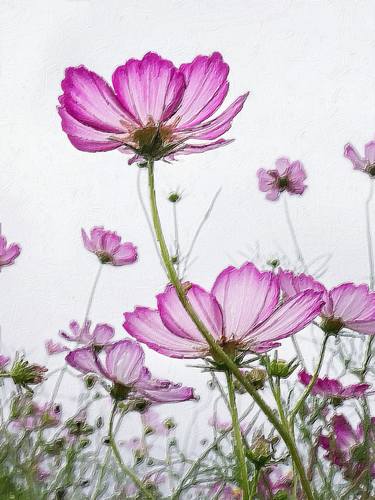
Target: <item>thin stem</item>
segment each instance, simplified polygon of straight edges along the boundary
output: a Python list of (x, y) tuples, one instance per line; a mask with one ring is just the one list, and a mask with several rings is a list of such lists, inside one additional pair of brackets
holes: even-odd
[(374, 192), (374, 183), (372, 179), (370, 181), (370, 187), (369, 194), (366, 200), (366, 230), (368, 253), (369, 263), (370, 281), (369, 285), (371, 290), (373, 290), (375, 285), (374, 255), (372, 238), (371, 229), (370, 208), (370, 204), (372, 200)]
[(237, 458), (237, 465), (240, 472), (240, 481), (243, 492), (243, 500), (248, 500), (250, 497), (250, 492), (244, 447), (244, 445), (240, 427), (236, 402), (235, 393), (232, 375), (230, 372), (226, 371), (226, 376), (228, 392), (228, 396), (233, 428), (234, 447)]
[(301, 481), (302, 488), (306, 496), (309, 500), (313, 500), (313, 495), (301, 460), (293, 438), (290, 434), (288, 429), (283, 426), (276, 416), (273, 411), (262, 398), (252, 384), (245, 378), (236, 364), (224, 351), (216, 342), (214, 338), (196, 313), (186, 296), (185, 291), (178, 277), (170, 257), (163, 233), (157, 207), (154, 179), (154, 163), (151, 159), (148, 164), (150, 200), (153, 224), (157, 240), (159, 243), (161, 255), (164, 262), (168, 278), (174, 286), (180, 301), (186, 311), (208, 344), (211, 350), (211, 354), (216, 361), (225, 365), (226, 367), (236, 378), (240, 382), (263, 412), (271, 423), (279, 433), (287, 447), (299, 473)]
[(256, 495), (259, 478), (261, 470), (258, 466), (255, 470), (255, 471), (251, 486), (250, 499), (252, 500), (254, 499)]
[(117, 447), (113, 434), (113, 430), (114, 418), (116, 413), (117, 407), (117, 402), (115, 401), (113, 405), (110, 417), (109, 428), (108, 434), (110, 445), (114, 455), (122, 471), (125, 475), (129, 476), (134, 483), (145, 496), (144, 498), (154, 499), (154, 496), (145, 488), (143, 483), (137, 476), (134, 472), (123, 463), (121, 455)]
[(176, 263), (176, 267), (178, 276), (180, 276), (180, 255), (179, 234), (178, 226), (177, 209), (177, 203), (172, 203), (173, 209), (174, 231), (174, 240)]
[(104, 265), (100, 263), (96, 274), (94, 280), (89, 297), (85, 313), (83, 325), (89, 318), (93, 301), (97, 287), (101, 274), (103, 266)]

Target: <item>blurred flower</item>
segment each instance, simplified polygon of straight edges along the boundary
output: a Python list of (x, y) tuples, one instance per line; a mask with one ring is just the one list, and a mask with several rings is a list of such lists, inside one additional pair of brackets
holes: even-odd
[(286, 474), (283, 467), (279, 465), (271, 465), (262, 470), (258, 484), (258, 493), (262, 500), (272, 500), (276, 498), (282, 500), (289, 500), (293, 483), (292, 473), (289, 470)]
[(215, 482), (209, 489), (207, 498), (214, 498), (220, 500), (242, 500), (242, 493), (241, 489), (237, 486), (230, 484), (222, 482)]
[(193, 388), (184, 387), (179, 384), (175, 384), (167, 380), (160, 380), (152, 378), (150, 372), (144, 365), (144, 353), (141, 347), (137, 342), (128, 339), (105, 346), (101, 353), (96, 353), (90, 348), (83, 348), (72, 351), (66, 356), (66, 360), (70, 365), (83, 373), (95, 373), (113, 382), (111, 393), (112, 397), (119, 400), (130, 399), (143, 399), (153, 403), (164, 403), (184, 401), (194, 399)]
[(59, 335), (66, 340), (72, 342), (85, 345), (104, 345), (109, 343), (113, 337), (115, 333), (114, 329), (111, 325), (104, 323), (97, 324), (91, 333), (91, 320), (86, 320), (81, 328), (77, 321), (73, 321), (68, 325), (71, 331), (70, 335), (63, 331), (59, 331)]
[(14, 264), (15, 259), (18, 257), (21, 251), (21, 247), (17, 244), (13, 243), (8, 246), (6, 237), (0, 234), (0, 268)]
[(345, 327), (356, 332), (367, 334), (375, 334), (375, 292), (370, 291), (367, 285), (362, 284), (357, 286), (352, 283), (344, 283), (328, 291), (323, 285), (310, 276), (303, 274), (296, 275), (288, 271), (280, 270), (278, 274), (281, 288), (284, 293), (285, 299), (290, 300), (290, 298), (304, 291), (310, 290), (320, 291), (323, 295), (323, 300), (326, 302), (321, 311), (321, 317), (322, 321), (320, 326), (326, 333), (333, 334), (339, 333), (341, 329)]
[[(227, 432), (231, 430), (232, 428), (232, 423), (229, 417), (229, 420), (224, 420), (219, 418), (216, 412), (215, 414), (211, 416), (208, 420), (208, 425), (212, 427), (214, 429), (219, 432)], [(240, 423), (240, 428), (243, 434), (247, 430), (247, 426), (244, 421)]]
[(375, 141), (371, 141), (365, 145), (365, 152), (363, 157), (359, 154), (357, 150), (350, 144), (346, 144), (344, 151), (344, 156), (351, 161), (355, 170), (359, 170), (365, 172), (371, 177), (375, 177)]
[(11, 419), (12, 427), (16, 430), (25, 430), (32, 431), (45, 428), (57, 427), (61, 421), (61, 406), (48, 403), (39, 404), (33, 401), (24, 401), (22, 406), (20, 408), (16, 418)]
[(141, 60), (131, 59), (115, 70), (112, 79), (114, 90), (98, 75), (82, 66), (67, 68), (62, 83), (63, 94), (59, 99), (60, 105), (58, 109), (62, 122), (62, 127), (72, 144), (79, 150), (90, 152), (107, 151), (120, 148), (123, 153), (135, 154), (128, 163), (144, 159), (174, 159), (175, 155), (197, 153), (223, 146), (231, 142), (220, 138), (231, 126), (232, 121), (242, 108), (248, 94), (241, 95), (222, 113), (213, 119), (207, 120), (219, 109), (227, 94), (229, 86), (227, 79), (229, 68), (218, 52), (214, 53), (210, 56), (198, 56), (190, 63), (181, 65), (179, 70), (169, 61), (162, 58), (157, 54), (149, 52)]
[(121, 237), (114, 232), (106, 230), (102, 227), (93, 227), (90, 232), (90, 238), (86, 233), (84, 229), (81, 230), (84, 245), (87, 250), (95, 254), (102, 264), (110, 264), (116, 266), (121, 266), (134, 263), (137, 259), (137, 248), (130, 242), (121, 243)]
[(168, 421), (166, 419), (162, 419), (158, 413), (151, 407), (141, 414), (142, 424), (143, 422), (144, 430), (145, 434), (153, 434), (162, 436), (163, 435), (167, 435), (170, 429), (168, 425)]
[(279, 158), (275, 163), (275, 169), (267, 170), (262, 168), (257, 171), (259, 186), (260, 191), (267, 193), (266, 198), (271, 201), (277, 200), (282, 192), (286, 191), (290, 194), (295, 194), (302, 195), (307, 186), (304, 183), (307, 177), (302, 163), (299, 161), (290, 162), (289, 158)]
[(4, 355), (0, 355), (0, 370), (4, 370), (9, 363), (10, 361), (10, 357)]
[(369, 431), (367, 437), (367, 442), (364, 441), (365, 436), (363, 424), (359, 424), (356, 429), (352, 428), (344, 415), (337, 414), (333, 416), (331, 423), (332, 431), (330, 435), (321, 435), (319, 438), (319, 444), (327, 452), (325, 458), (342, 469), (344, 477), (353, 479), (359, 476), (365, 470), (368, 468), (373, 478), (375, 478), (375, 456), (373, 456), (373, 444), (375, 440), (375, 417), (371, 418)]
[[(260, 272), (252, 263), (246, 263), (240, 268), (229, 267), (218, 276), (210, 294), (196, 284), (186, 284), (186, 295), (194, 309), (216, 340), (228, 354), (234, 357), (246, 351), (263, 352), (280, 345), (278, 341), (301, 330), (319, 314), (322, 304), (320, 292), (304, 291), (280, 305), (279, 300), (280, 291), (277, 277), (271, 272)], [(125, 313), (125, 329), (134, 337), (158, 352), (171, 357), (182, 358), (196, 358), (210, 356), (210, 348), (181, 304), (174, 287), (168, 286), (165, 291), (157, 296), (158, 310), (138, 306), (132, 313)]]
[[(315, 383), (311, 391), (312, 395), (319, 395), (326, 398), (341, 399), (357, 398), (363, 396), (369, 388), (370, 384), (362, 383), (354, 384), (344, 387), (339, 380), (325, 377), (323, 378), (318, 378)], [(307, 387), (313, 377), (304, 370), (298, 373), (298, 378), (301, 383)]]
[(55, 343), (52, 339), (50, 339), (45, 342), (45, 346), (46, 350), (49, 355), (52, 355), (68, 351), (70, 350), (65, 346), (59, 343)]

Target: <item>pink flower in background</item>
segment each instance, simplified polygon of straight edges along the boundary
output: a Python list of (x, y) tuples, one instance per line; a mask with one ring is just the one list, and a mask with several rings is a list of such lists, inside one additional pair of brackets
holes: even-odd
[(0, 355), (0, 370), (4, 370), (9, 363), (10, 361), (10, 357), (4, 355)]
[[(232, 423), (230, 419), (228, 420), (224, 420), (219, 418), (217, 414), (212, 415), (208, 420), (208, 425), (212, 427), (214, 429), (219, 432), (225, 432), (229, 431), (232, 427)], [(247, 425), (243, 422), (240, 423), (240, 428), (243, 434), (247, 430)]]
[[(246, 263), (240, 268), (228, 267), (218, 276), (210, 293), (197, 285), (191, 284), (186, 285), (188, 299), (199, 316), (219, 344), (227, 351), (237, 354), (243, 351), (263, 352), (280, 345), (278, 341), (301, 330), (318, 315), (322, 306), (321, 293), (309, 290), (300, 293), (279, 305), (280, 291), (278, 279), (272, 272), (260, 272), (252, 263)], [(139, 306), (132, 312), (125, 313), (124, 328), (134, 337), (158, 352), (171, 357), (182, 358), (197, 358), (210, 356), (210, 348), (180, 303), (174, 287), (168, 286), (165, 291), (157, 296), (157, 310)]]
[(144, 365), (144, 353), (141, 347), (137, 342), (128, 339), (105, 346), (101, 353), (97, 353), (90, 348), (83, 348), (72, 351), (66, 357), (67, 363), (83, 373), (95, 373), (109, 380), (114, 383), (112, 395), (124, 399), (145, 399), (152, 403), (165, 403), (185, 401), (195, 398), (193, 389), (189, 387), (184, 387), (179, 384), (175, 384), (167, 380), (161, 380), (153, 378), (148, 370)]
[(219, 500), (242, 500), (243, 496), (242, 497), (242, 492), (240, 488), (232, 484), (221, 482), (215, 482), (209, 489), (207, 498), (215, 498)]
[(112, 77), (113, 90), (103, 78), (83, 66), (67, 68), (62, 83), (63, 94), (59, 99), (60, 104), (58, 108), (63, 128), (72, 144), (79, 150), (90, 152), (108, 151), (120, 148), (122, 152), (133, 155), (129, 163), (143, 159), (173, 159), (177, 155), (203, 152), (223, 146), (231, 142), (220, 137), (231, 128), (232, 121), (242, 108), (248, 94), (241, 95), (226, 109), (214, 118), (211, 117), (219, 108), (227, 95), (229, 86), (227, 79), (229, 68), (218, 52), (214, 53), (210, 56), (198, 56), (191, 63), (183, 64), (178, 68), (155, 53), (149, 52), (140, 60), (130, 59), (115, 70)]
[[(347, 478), (353, 478), (358, 477), (368, 467), (373, 478), (375, 478), (375, 458), (371, 450), (372, 448), (368, 442), (364, 442), (364, 431), (362, 422), (354, 429), (349, 423), (345, 416), (339, 414), (333, 416), (331, 423), (332, 433), (328, 436), (322, 434), (319, 438), (319, 444), (327, 452), (325, 458), (342, 469), (343, 474)], [(368, 441), (373, 443), (375, 439), (375, 418), (371, 418), (369, 433), (367, 437)], [(366, 449), (370, 454), (369, 461), (363, 460), (366, 455)]]
[(272, 465), (262, 470), (258, 484), (258, 493), (263, 500), (271, 500), (282, 493), (289, 495), (284, 498), (289, 498), (293, 484), (293, 479), (291, 471), (286, 472), (282, 466), (278, 465), (279, 466)]
[(65, 346), (59, 343), (55, 343), (52, 339), (50, 339), (45, 342), (45, 347), (48, 355), (52, 355), (57, 354), (68, 351), (70, 350)]
[(355, 148), (351, 144), (347, 144), (344, 149), (344, 156), (351, 161), (355, 170), (359, 170), (364, 172), (370, 175), (370, 177), (375, 177), (375, 141), (371, 141), (365, 145), (365, 151), (364, 156), (361, 156)]
[[(315, 383), (311, 391), (312, 395), (319, 395), (326, 398), (341, 399), (357, 398), (362, 396), (367, 392), (371, 385), (364, 383), (353, 384), (344, 387), (338, 379), (330, 379), (326, 377), (323, 378), (318, 378)], [(298, 373), (298, 378), (301, 383), (307, 387), (313, 377), (304, 370)]]
[(303, 274), (296, 275), (288, 271), (280, 270), (278, 274), (282, 291), (287, 300), (303, 291), (314, 290), (322, 292), (325, 303), (321, 311), (321, 315), (322, 321), (320, 326), (326, 333), (336, 334), (344, 327), (357, 332), (367, 334), (375, 334), (375, 292), (370, 291), (367, 285), (356, 285), (352, 283), (344, 283), (328, 291), (322, 284), (316, 281), (313, 277)]
[(262, 168), (257, 171), (259, 186), (260, 191), (268, 193), (266, 195), (266, 199), (273, 201), (277, 200), (282, 192), (286, 191), (290, 194), (295, 194), (302, 195), (307, 186), (304, 183), (307, 177), (302, 163), (299, 161), (290, 162), (289, 158), (281, 158), (275, 161), (275, 169), (265, 170), (267, 169)]
[(59, 405), (52, 405), (48, 403), (39, 404), (31, 401), (30, 405), (26, 405), (24, 409), (25, 413), (12, 420), (12, 425), (14, 430), (26, 430), (31, 431), (43, 428), (48, 428), (57, 427), (61, 421), (61, 409)]
[(158, 413), (151, 408), (141, 414), (142, 423), (146, 430), (150, 433), (162, 436), (163, 435), (167, 435), (169, 431), (167, 423), (167, 419), (162, 419)]
[(72, 342), (85, 345), (104, 345), (109, 343), (112, 339), (115, 333), (114, 328), (110, 325), (105, 323), (96, 325), (91, 333), (91, 320), (86, 320), (81, 328), (77, 321), (72, 321), (69, 325), (71, 333), (69, 334), (64, 331), (59, 331), (59, 335), (66, 340)]
[(110, 264), (116, 266), (121, 266), (134, 263), (137, 259), (137, 248), (130, 242), (121, 243), (121, 237), (114, 232), (106, 230), (102, 227), (93, 227), (90, 232), (90, 238), (86, 233), (84, 229), (82, 229), (82, 236), (84, 245), (87, 250), (95, 254), (99, 259), (102, 264)]
[(0, 271), (2, 267), (3, 267), (12, 265), (17, 257), (19, 256), (21, 251), (21, 247), (17, 244), (13, 243), (8, 246), (6, 237), (0, 234)]

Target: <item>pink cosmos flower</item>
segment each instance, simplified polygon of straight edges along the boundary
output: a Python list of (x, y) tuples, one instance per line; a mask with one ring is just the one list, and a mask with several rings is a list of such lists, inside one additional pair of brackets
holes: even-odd
[(106, 230), (102, 227), (93, 227), (90, 232), (90, 238), (86, 233), (84, 229), (82, 229), (82, 237), (85, 248), (96, 255), (102, 264), (110, 264), (116, 266), (121, 266), (134, 263), (137, 259), (137, 248), (130, 242), (121, 243), (121, 237), (114, 232)]
[(69, 325), (70, 331), (71, 329), (71, 334), (68, 334), (64, 331), (59, 331), (59, 335), (66, 340), (72, 342), (85, 345), (104, 345), (109, 343), (112, 339), (115, 333), (114, 328), (110, 325), (105, 323), (103, 324), (97, 324), (91, 333), (91, 320), (86, 320), (81, 328), (77, 321), (72, 321)]
[(367, 334), (375, 334), (375, 292), (370, 291), (367, 285), (356, 285), (352, 283), (344, 283), (328, 291), (323, 285), (310, 276), (303, 274), (296, 275), (291, 272), (280, 270), (278, 274), (281, 287), (284, 293), (285, 298), (289, 299), (295, 295), (308, 290), (320, 291), (323, 295), (323, 300), (326, 302), (321, 311), (321, 315), (322, 321), (320, 326), (326, 333), (337, 334), (344, 327), (357, 332)]
[(62, 127), (72, 144), (79, 150), (90, 152), (108, 151), (118, 149), (127, 154), (134, 154), (129, 163), (143, 159), (174, 159), (176, 155), (198, 153), (221, 147), (231, 142), (220, 137), (230, 129), (232, 121), (242, 108), (248, 94), (239, 97), (224, 111), (213, 119), (212, 116), (219, 108), (227, 95), (229, 86), (227, 79), (229, 68), (218, 52), (214, 53), (210, 56), (198, 56), (191, 63), (183, 64), (178, 68), (155, 53), (149, 52), (140, 60), (130, 59), (115, 70), (112, 77), (113, 90), (103, 78), (83, 66), (67, 68), (62, 85), (63, 94), (59, 99), (60, 105), (58, 109), (62, 122)]
[(282, 493), (289, 495), (284, 498), (289, 498), (293, 484), (293, 479), (291, 471), (285, 472), (280, 465), (278, 466), (272, 465), (263, 469), (258, 483), (258, 493), (262, 500), (271, 500)]
[[(327, 452), (325, 458), (342, 469), (344, 477), (349, 478), (354, 478), (359, 476), (369, 466), (372, 477), (375, 478), (375, 458), (371, 452), (371, 447), (368, 442), (364, 443), (364, 430), (361, 422), (356, 429), (352, 428), (344, 415), (337, 414), (333, 416), (331, 423), (332, 431), (330, 435), (321, 435), (319, 438), (319, 444)], [(375, 418), (372, 418), (368, 438), (369, 441), (374, 442), (375, 438)], [(366, 450), (370, 453), (369, 462), (363, 459), (366, 455)]]
[(70, 365), (83, 373), (95, 373), (113, 382), (112, 395), (122, 399), (139, 399), (146, 400), (152, 403), (166, 403), (184, 401), (195, 398), (192, 388), (173, 383), (167, 380), (159, 380), (152, 377), (149, 371), (144, 365), (144, 353), (140, 345), (132, 340), (127, 339), (105, 346), (100, 354), (88, 347), (75, 350), (69, 353), (65, 359)]
[[(280, 293), (278, 278), (271, 272), (261, 272), (253, 264), (248, 262), (238, 269), (231, 266), (226, 269), (218, 276), (210, 293), (195, 284), (187, 284), (187, 296), (194, 309), (216, 340), (228, 352), (238, 354), (242, 351), (264, 352), (279, 345), (278, 341), (301, 330), (318, 315), (323, 304), (320, 292), (304, 291), (280, 305), (279, 301)], [(157, 310), (139, 306), (132, 312), (125, 313), (124, 328), (134, 337), (158, 352), (171, 357), (180, 358), (197, 358), (210, 356), (210, 348), (180, 303), (174, 287), (168, 286), (165, 291), (157, 296)]]
[(52, 355), (57, 354), (68, 351), (70, 350), (65, 346), (59, 343), (55, 343), (52, 339), (48, 339), (45, 343), (45, 347), (48, 355)]
[(0, 370), (4, 370), (9, 363), (10, 361), (10, 357), (4, 355), (0, 355)]
[(302, 195), (307, 186), (303, 184), (307, 177), (302, 163), (299, 161), (290, 162), (289, 158), (279, 158), (275, 163), (275, 169), (267, 170), (262, 168), (257, 171), (259, 186), (260, 191), (268, 193), (266, 195), (266, 199), (273, 201), (277, 200), (282, 192), (286, 191), (290, 194), (295, 194)]
[(349, 159), (352, 163), (355, 170), (359, 170), (364, 172), (373, 177), (375, 176), (375, 141), (371, 141), (365, 145), (365, 153), (363, 157), (357, 151), (351, 144), (347, 144), (344, 149), (344, 156)]
[[(355, 398), (363, 396), (370, 387), (370, 384), (362, 383), (354, 384), (344, 387), (339, 380), (325, 377), (323, 378), (318, 378), (315, 383), (311, 391), (312, 395), (319, 395), (326, 398), (332, 398), (336, 400)], [(307, 387), (313, 377), (304, 370), (298, 373), (298, 378), (301, 383)]]
[(13, 243), (8, 246), (6, 237), (0, 234), (0, 268), (14, 264), (15, 259), (19, 256), (21, 251), (21, 247), (17, 244)]

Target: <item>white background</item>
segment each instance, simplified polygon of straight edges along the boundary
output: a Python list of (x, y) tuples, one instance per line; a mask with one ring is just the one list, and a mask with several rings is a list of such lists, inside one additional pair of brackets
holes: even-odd
[[(270, 167), (279, 155), (302, 160), (308, 173), (308, 189), (303, 197), (290, 199), (290, 208), (307, 262), (322, 254), (333, 254), (324, 282), (330, 286), (342, 281), (365, 281), (368, 275), (364, 211), (369, 182), (367, 176), (352, 171), (351, 165), (343, 156), (343, 147), (348, 140), (360, 148), (375, 136), (374, 52), (375, 38), (375, 5), (374, 1), (328, 0), (149, 1), (103, 0), (48, 1), (0, 0), (0, 133), (1, 149), (0, 216), (2, 230), (9, 240), (22, 243), (22, 253), (15, 266), (0, 273), (2, 342), (5, 354), (24, 348), (35, 361), (45, 361), (44, 340), (53, 337), (73, 319), (82, 319), (98, 261), (83, 249), (79, 228), (102, 224), (138, 245), (140, 258), (136, 266), (104, 269), (93, 306), (92, 320), (116, 325), (118, 339), (123, 336), (122, 314), (136, 305), (154, 305), (154, 296), (165, 284), (136, 193), (137, 166), (127, 166), (126, 157), (117, 152), (90, 154), (75, 150), (62, 132), (56, 106), (65, 67), (83, 64), (110, 80), (113, 70), (131, 56), (140, 58), (151, 49), (179, 65), (199, 55), (220, 51), (231, 67), (229, 101), (248, 90), (251, 96), (226, 137), (237, 140), (226, 148), (193, 157), (185, 157), (171, 166), (160, 164), (157, 168), (157, 189), (167, 237), (172, 241), (173, 234), (171, 205), (165, 200), (169, 192), (178, 187), (184, 191), (184, 200), (178, 206), (182, 248), (187, 248), (195, 229), (217, 188), (223, 187), (212, 216), (207, 223), (195, 250), (196, 260), (187, 277), (209, 288), (218, 272), (231, 263), (239, 264), (259, 244), (263, 260), (282, 250), (293, 258), (293, 248), (285, 223), (282, 203), (269, 203), (257, 189), (256, 172), (260, 166)], [(204, 396), (204, 380), (197, 370), (185, 367), (185, 361), (171, 360), (149, 351), (146, 358), (154, 373), (197, 386)], [(62, 359), (50, 359), (50, 366), (61, 366)], [(186, 403), (183, 411), (193, 409), (194, 403)], [(72, 387), (64, 387), (74, 397)]]

